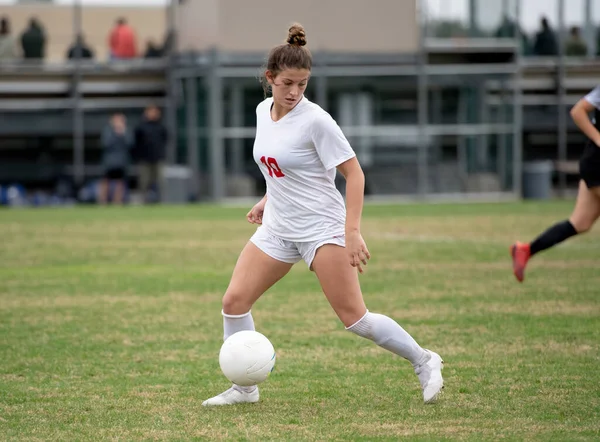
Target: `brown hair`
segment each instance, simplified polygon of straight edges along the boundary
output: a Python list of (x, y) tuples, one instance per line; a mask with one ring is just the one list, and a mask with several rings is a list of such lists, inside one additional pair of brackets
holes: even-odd
[[(286, 42), (271, 49), (268, 55), (267, 63), (264, 69), (270, 71), (275, 78), (281, 71), (287, 69), (305, 69), (310, 71), (312, 67), (312, 56), (306, 45), (306, 33), (302, 25), (295, 23), (289, 28), (288, 35)], [(270, 92), (270, 86), (263, 72), (263, 76), (261, 81), (266, 97)]]

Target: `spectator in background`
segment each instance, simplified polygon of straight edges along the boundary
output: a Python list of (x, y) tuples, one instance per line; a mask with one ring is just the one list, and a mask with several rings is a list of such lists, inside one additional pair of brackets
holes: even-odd
[(94, 55), (93, 51), (86, 45), (85, 39), (83, 35), (78, 35), (75, 42), (69, 49), (67, 53), (67, 58), (71, 60), (77, 58), (77, 51), (80, 51), (80, 55), (79, 55), (81, 59), (93, 59)]
[(21, 42), (24, 59), (43, 59), (45, 55), (46, 37), (45, 32), (42, 26), (36, 18), (31, 18), (28, 27), (21, 36)]
[(501, 23), (495, 33), (495, 38), (509, 38), (514, 39), (516, 36), (520, 40), (522, 53), (524, 55), (530, 55), (531, 50), (529, 40), (525, 32), (521, 29), (519, 25), (506, 14), (503, 18)]
[(587, 56), (587, 45), (581, 36), (580, 28), (574, 25), (570, 30), (570, 35), (565, 44), (565, 55), (570, 56)]
[(112, 116), (110, 122), (104, 129), (101, 136), (101, 142), (103, 149), (103, 159), (104, 177), (100, 183), (98, 199), (100, 204), (106, 204), (108, 201), (110, 183), (113, 182), (112, 202), (116, 204), (122, 204), (124, 201), (125, 190), (128, 167), (130, 162), (130, 150), (133, 145), (133, 139), (130, 132), (127, 130), (126, 119), (124, 115), (117, 113)]
[(150, 105), (145, 109), (143, 121), (137, 126), (135, 133), (135, 149), (136, 157), (139, 162), (139, 188), (143, 196), (145, 202), (149, 202), (148, 195), (151, 186), (155, 184), (159, 199), (164, 188), (162, 168), (165, 159), (167, 140), (167, 130), (161, 120), (161, 113), (159, 108), (155, 105)]
[(0, 20), (0, 62), (5, 61), (9, 61), (17, 58), (16, 45), (15, 40), (11, 34), (10, 25), (8, 18), (4, 17)]
[(124, 18), (119, 18), (109, 37), (110, 56), (112, 60), (126, 59), (131, 59), (137, 57), (137, 46), (135, 33), (132, 27), (129, 26)]
[(514, 38), (518, 32), (521, 33), (517, 26), (515, 22), (507, 15), (502, 17), (502, 21), (500, 25), (496, 31), (495, 36), (497, 38)]
[(541, 30), (537, 34), (535, 38), (534, 48), (533, 49), (534, 55), (545, 56), (554, 56), (558, 55), (558, 46), (556, 36), (552, 29), (551, 29), (548, 21), (546, 17), (542, 17), (541, 22)]
[(166, 34), (163, 41), (162, 51), (162, 55), (165, 56), (169, 56), (174, 49), (175, 37), (173, 30), (169, 30)]
[(147, 58), (159, 58), (163, 56), (162, 51), (160, 47), (152, 40), (148, 40), (147, 43), (146, 52), (144, 57)]

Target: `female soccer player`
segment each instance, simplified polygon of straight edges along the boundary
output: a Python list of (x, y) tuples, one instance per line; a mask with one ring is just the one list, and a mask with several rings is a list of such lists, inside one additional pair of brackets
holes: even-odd
[[(442, 369), (443, 361), (437, 353), (424, 349), (399, 325), (389, 317), (368, 311), (363, 300), (357, 272), (362, 272), (370, 255), (360, 231), (364, 189), (364, 175), (352, 149), (339, 127), (330, 115), (303, 95), (311, 74), (312, 58), (306, 46), (306, 36), (302, 25), (293, 25), (289, 30), (287, 42), (272, 49), (269, 54), (263, 85), (272, 95), (257, 106), (257, 129), (254, 147), (254, 158), (265, 178), (267, 186), (266, 196), (247, 213), (247, 221), (260, 225), (240, 254), (222, 303), (222, 314), (224, 321), (224, 339), (239, 331), (255, 329), (251, 311), (252, 306), (263, 293), (288, 273), (293, 265), (303, 259), (317, 277), (328, 301), (347, 329), (410, 361), (420, 381), (425, 404), (434, 402), (443, 387)], [(202, 403), (208, 406), (258, 402), (259, 388), (233, 385), (230, 389)], [(347, 207), (334, 184), (336, 169), (346, 178)]]
[[(589, 139), (586, 145), (579, 164), (581, 177), (576, 204), (571, 217), (552, 226), (530, 243), (515, 242), (510, 249), (513, 261), (513, 271), (518, 281), (523, 282), (525, 269), (529, 259), (536, 254), (560, 243), (571, 237), (588, 231), (594, 224), (600, 215), (600, 86), (598, 86), (577, 102), (570, 112), (575, 123), (579, 128)], [(594, 112), (593, 122), (589, 120), (589, 113)]]

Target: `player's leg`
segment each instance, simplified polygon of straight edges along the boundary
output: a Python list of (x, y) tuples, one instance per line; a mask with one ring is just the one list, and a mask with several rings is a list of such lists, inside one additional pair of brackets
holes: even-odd
[(120, 205), (123, 204), (124, 200), (125, 190), (125, 184), (124, 179), (119, 179), (114, 181), (114, 195), (113, 202)]
[(511, 246), (511, 253), (513, 260), (513, 271), (518, 281), (523, 281), (526, 266), (529, 259), (536, 254), (554, 246), (573, 236), (586, 232), (591, 228), (600, 215), (600, 187), (595, 187), (590, 190), (582, 179), (579, 184), (578, 194), (575, 207), (569, 219), (556, 223), (545, 231), (530, 243), (523, 243), (517, 242)]
[[(596, 186), (589, 189), (594, 195), (595, 196), (600, 200), (600, 186)], [(600, 219), (600, 215), (598, 215), (596, 219), (596, 221), (599, 217)]]
[(242, 251), (235, 266), (227, 289), (223, 298), (223, 312), (228, 315), (242, 315), (250, 311), (252, 306), (262, 294), (289, 272), (294, 263), (298, 260), (293, 253), (281, 253), (281, 250), (273, 250), (271, 244), (262, 243), (262, 238), (257, 239), (258, 233), (246, 245)]
[(158, 163), (154, 162), (149, 164), (149, 173), (150, 177), (149, 184), (150, 189), (153, 185), (156, 190), (156, 198), (155, 202), (159, 202), (162, 200), (162, 196), (161, 191), (162, 191), (159, 180), (160, 179), (159, 174)]
[(580, 184), (576, 204), (572, 214), (569, 219), (570, 224), (574, 227), (576, 234), (580, 234), (588, 232), (593, 226), (600, 216), (600, 187), (588, 188), (584, 182), (580, 180)]
[[(252, 306), (268, 289), (289, 272), (294, 262), (298, 262), (299, 256), (294, 248), (286, 248), (286, 244), (268, 235), (263, 230), (257, 232), (242, 250), (235, 267), (228, 287), (223, 298), (222, 309), (224, 337), (224, 341), (234, 333), (245, 330), (255, 330), (254, 323), (251, 313)], [(220, 394), (203, 402), (204, 406), (226, 405), (255, 402), (259, 400), (258, 387), (241, 387), (234, 384), (231, 388)]]
[(164, 162), (159, 162), (155, 165), (156, 183), (157, 191), (160, 202), (164, 198), (164, 194), (166, 190), (167, 185), (166, 184), (166, 180), (164, 172)]
[(148, 200), (148, 192), (150, 185), (151, 175), (150, 164), (146, 162), (139, 163), (138, 170), (139, 173), (138, 176), (139, 181), (138, 186), (139, 191), (145, 204)]
[(98, 203), (103, 205), (107, 203), (108, 199), (109, 187), (109, 183), (108, 179), (105, 177), (100, 180), (98, 187)]
[(325, 244), (317, 249), (312, 265), (326, 297), (339, 318), (348, 330), (360, 336), (371, 340), (383, 348), (410, 361), (419, 378), (423, 391), (424, 403), (434, 402), (443, 387), (443, 379), (441, 373), (443, 362), (438, 354), (422, 348), (398, 323), (385, 315), (369, 312), (365, 305), (360, 287), (357, 270), (349, 264), (344, 246), (332, 244)]

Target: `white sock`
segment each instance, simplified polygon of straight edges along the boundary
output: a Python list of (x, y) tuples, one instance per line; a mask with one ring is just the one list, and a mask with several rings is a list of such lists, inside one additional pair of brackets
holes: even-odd
[[(222, 310), (221, 312), (223, 317), (224, 339), (225, 340), (230, 336), (239, 331), (250, 330), (254, 331), (255, 329), (253, 318), (250, 311), (241, 315), (233, 315), (225, 314)], [(234, 384), (234, 388), (247, 393), (250, 393), (256, 389), (256, 386), (245, 387)]]
[(346, 329), (360, 336), (371, 340), (381, 347), (410, 361), (415, 368), (428, 360), (428, 353), (396, 322), (392, 319), (384, 315), (368, 312), (357, 322)]
[(255, 329), (253, 318), (250, 311), (244, 314), (240, 315), (233, 315), (225, 314), (222, 310), (224, 333), (224, 341), (229, 337), (235, 333), (241, 331), (250, 330), (254, 331)]

